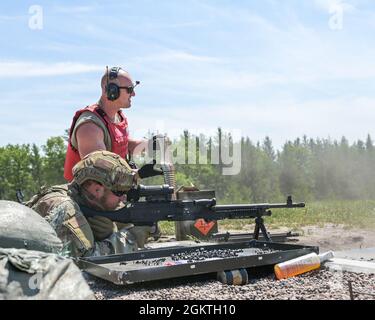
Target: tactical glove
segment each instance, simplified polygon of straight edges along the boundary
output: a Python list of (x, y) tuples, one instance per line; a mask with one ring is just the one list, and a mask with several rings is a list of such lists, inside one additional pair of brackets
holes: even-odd
[(91, 217), (87, 218), (88, 221), (93, 232), (95, 239), (100, 241), (103, 240), (109, 236), (113, 233), (118, 231), (115, 223), (109, 219), (104, 217), (97, 216), (95, 217)]
[(138, 174), (141, 179), (142, 179), (159, 175), (163, 175), (163, 171), (162, 169), (154, 168), (155, 163), (156, 165), (156, 160), (154, 160), (150, 163), (145, 165), (141, 168), (138, 170)]
[(131, 169), (138, 169), (136, 163), (132, 160), (128, 160), (130, 161), (127, 161)]

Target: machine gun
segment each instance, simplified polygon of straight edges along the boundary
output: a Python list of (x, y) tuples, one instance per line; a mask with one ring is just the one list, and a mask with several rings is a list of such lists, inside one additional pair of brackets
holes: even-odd
[[(215, 198), (210, 199), (188, 200), (172, 200), (172, 196), (174, 189), (168, 185), (156, 186), (139, 186), (128, 191), (128, 202), (124, 208), (114, 211), (98, 211), (82, 205), (80, 207), (86, 217), (102, 216), (116, 222), (127, 223), (131, 223), (135, 225), (151, 225), (158, 221), (181, 221), (203, 219), (207, 221), (230, 219), (234, 219), (255, 218), (255, 222), (254, 239), (258, 240), (260, 230), (267, 241), (271, 240), (264, 224), (263, 216), (271, 216), (272, 213), (270, 209), (281, 208), (301, 208), (305, 207), (305, 203), (293, 203), (291, 195), (288, 197), (286, 203), (274, 204), (246, 204), (224, 205), (217, 205)], [(144, 196), (145, 201), (138, 201)]]

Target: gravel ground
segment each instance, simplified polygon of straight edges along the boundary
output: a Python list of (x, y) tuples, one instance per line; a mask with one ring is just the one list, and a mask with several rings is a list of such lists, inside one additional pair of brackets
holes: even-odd
[[(323, 269), (311, 272), (293, 278), (282, 280), (276, 280), (272, 269), (266, 270), (257, 270), (249, 274), (249, 284), (242, 286), (227, 286), (217, 281), (214, 275), (209, 279), (201, 277), (194, 277), (187, 279), (173, 279), (151, 283), (138, 284), (130, 286), (117, 286), (103, 280), (86, 275), (87, 280), (97, 299), (144, 300), (226, 300), (230, 299), (237, 300), (250, 300), (254, 299), (263, 300), (275, 299), (282, 300), (350, 300), (349, 282), (352, 282), (353, 290), (357, 292), (373, 293), (369, 295), (355, 293), (355, 299), (368, 300), (375, 300), (375, 275), (359, 274), (354, 273), (330, 271)], [(298, 237), (298, 244), (312, 245), (319, 246), (321, 252), (332, 250), (342, 250), (372, 247), (375, 239), (375, 232), (365, 231), (361, 229), (347, 230), (339, 226), (328, 225), (323, 228), (313, 227), (306, 228), (304, 237)]]
[[(277, 280), (270, 270), (258, 272), (249, 276), (249, 284), (242, 286), (227, 286), (213, 279), (200, 279), (196, 278), (184, 279), (176, 279), (151, 283), (138, 284), (129, 286), (117, 286), (102, 280), (86, 275), (87, 280), (97, 299), (144, 300), (174, 300), (178, 299), (185, 300), (250, 300), (254, 299), (261, 300), (273, 299), (282, 300), (350, 300), (348, 281), (352, 281), (353, 291), (375, 294), (375, 275), (360, 274), (344, 272), (333, 272), (322, 269), (284, 280)], [(360, 294), (356, 294), (354, 299), (369, 300), (375, 300), (375, 296)]]

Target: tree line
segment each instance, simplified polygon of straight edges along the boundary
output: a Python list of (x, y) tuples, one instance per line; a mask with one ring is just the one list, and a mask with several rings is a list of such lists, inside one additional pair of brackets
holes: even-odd
[[(203, 157), (201, 147), (205, 145), (207, 152), (207, 164), (193, 164), (179, 163), (175, 164), (177, 185), (194, 185), (201, 190), (208, 189), (214, 190), (220, 203), (239, 203), (284, 201), (287, 195), (293, 195), (295, 201), (336, 200), (364, 200), (375, 199), (375, 155), (374, 144), (369, 134), (365, 141), (359, 140), (350, 144), (344, 136), (339, 140), (303, 137), (287, 142), (278, 150), (273, 147), (271, 139), (267, 137), (261, 142), (252, 142), (249, 137), (242, 137), (240, 141), (234, 141), (230, 135), (219, 128), (215, 136), (193, 135), (186, 131), (173, 141), (172, 150), (185, 149), (184, 157)], [(63, 170), (66, 148), (66, 136), (48, 138), (46, 145), (38, 146), (34, 144), (8, 145), (0, 148), (0, 199), (16, 200), (16, 190), (21, 188), (27, 200), (44, 185), (64, 184)], [(228, 164), (213, 162), (211, 158), (213, 148), (220, 150), (222, 141), (226, 139), (233, 150), (237, 147), (241, 151), (239, 175), (222, 175), (223, 170)], [(145, 184), (163, 184), (162, 176), (146, 180)], [(197, 147), (194, 149), (188, 148), (189, 143)], [(141, 166), (142, 159), (136, 159)]]

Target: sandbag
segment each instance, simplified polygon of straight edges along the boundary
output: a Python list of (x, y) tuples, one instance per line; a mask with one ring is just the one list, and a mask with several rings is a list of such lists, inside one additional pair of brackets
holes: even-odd
[(0, 248), (0, 300), (31, 300), (91, 300), (96, 298), (83, 277), (81, 272), (75, 264), (72, 259), (63, 257), (55, 254), (21, 249), (6, 249)]
[(63, 245), (61, 241), (54, 230), (45, 219), (32, 209), (13, 201), (0, 200), (0, 248), (12, 248), (33, 250), (54, 253), (61, 252)]

